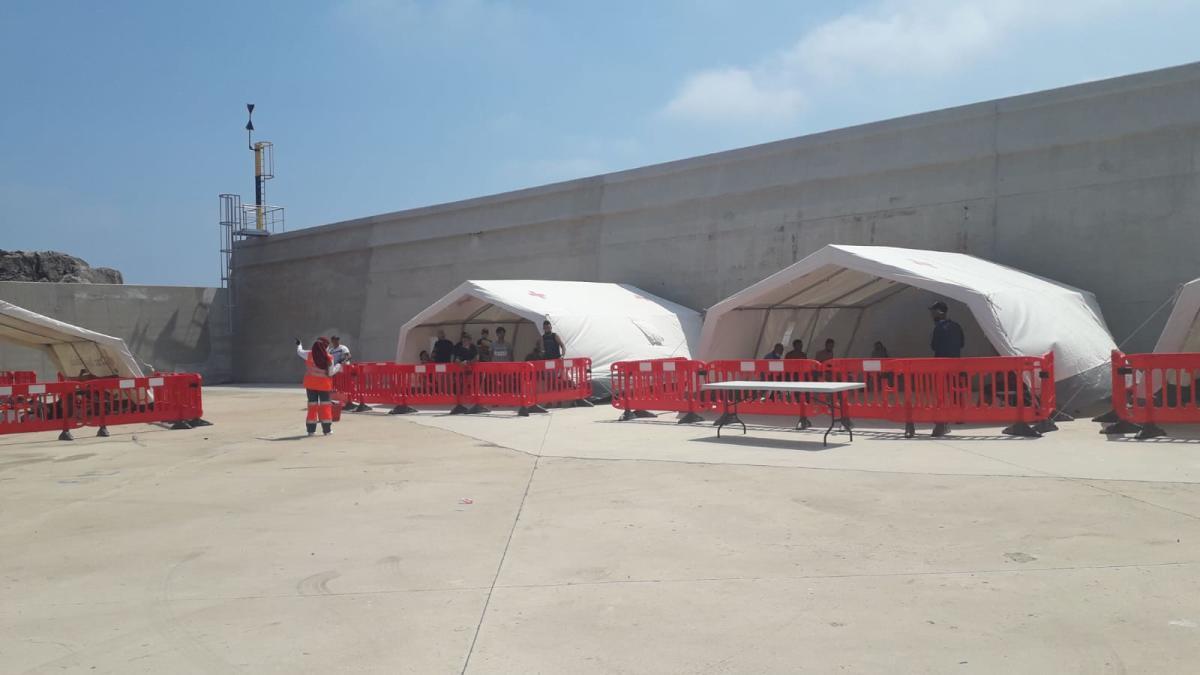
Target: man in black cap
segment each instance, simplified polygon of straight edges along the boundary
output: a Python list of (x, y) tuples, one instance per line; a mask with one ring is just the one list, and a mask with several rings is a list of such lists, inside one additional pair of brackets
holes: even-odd
[[(932, 319), (935, 325), (932, 333), (930, 346), (936, 358), (960, 358), (965, 344), (965, 338), (962, 327), (957, 323), (947, 317), (948, 307), (944, 301), (938, 301), (929, 307)], [(948, 432), (948, 427), (946, 423), (936, 423), (931, 435), (935, 437), (945, 436)]]
[(929, 307), (932, 319), (935, 325), (932, 335), (930, 345), (935, 357), (940, 358), (960, 358), (965, 344), (965, 339), (962, 327), (957, 323), (947, 317), (948, 307), (945, 302), (939, 301)]

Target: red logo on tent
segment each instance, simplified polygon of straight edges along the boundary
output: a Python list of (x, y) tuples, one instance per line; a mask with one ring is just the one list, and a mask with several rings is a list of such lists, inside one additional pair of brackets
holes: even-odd
[(545, 294), (530, 290), (529, 293), (530, 296), (538, 297), (542, 299), (546, 299), (546, 298)]

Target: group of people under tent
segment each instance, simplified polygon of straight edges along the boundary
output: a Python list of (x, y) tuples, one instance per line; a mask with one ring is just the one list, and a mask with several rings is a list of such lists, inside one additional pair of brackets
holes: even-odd
[(553, 331), (552, 323), (547, 320), (542, 323), (543, 332), (524, 359), (518, 359), (512, 344), (508, 342), (506, 329), (502, 326), (496, 327), (494, 340), (488, 328), (483, 328), (477, 341), (467, 330), (462, 331), (459, 342), (454, 344), (447, 338), (444, 329), (438, 329), (436, 339), (431, 350), (422, 350), (418, 356), (420, 363), (436, 363), (509, 362), (521, 360), (528, 361), (560, 359), (566, 356), (565, 344), (559, 335)]

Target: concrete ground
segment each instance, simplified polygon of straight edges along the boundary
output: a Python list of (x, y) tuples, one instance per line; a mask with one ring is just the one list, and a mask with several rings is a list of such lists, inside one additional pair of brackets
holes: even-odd
[(176, 432), (149, 426), (114, 428), (113, 438), (57, 442), (52, 434), (0, 437), (0, 668), (1, 672), (760, 673), (768, 672), (961, 673), (1195, 673), (1200, 657), (1200, 439), (1177, 435), (1156, 441), (1104, 440), (1093, 423), (1076, 422), (1042, 439), (1010, 439), (987, 429), (957, 428), (949, 440), (901, 439), (894, 429), (864, 429), (825, 448), (818, 433), (759, 427), (716, 440), (711, 426), (675, 426), (669, 418), (619, 423), (612, 408), (556, 410), (542, 417), (348, 414), (330, 438), (301, 437), (302, 394), (294, 389), (209, 388), (205, 405), (212, 427)]

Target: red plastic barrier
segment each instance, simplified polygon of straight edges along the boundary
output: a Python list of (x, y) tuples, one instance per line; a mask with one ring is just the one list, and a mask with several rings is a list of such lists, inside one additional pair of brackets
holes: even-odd
[(536, 389), (534, 396), (536, 404), (556, 403), (566, 401), (585, 401), (592, 395), (591, 358), (574, 358), (540, 361), (530, 363), (536, 368), (535, 379)]
[(897, 368), (905, 359), (843, 359), (831, 359), (824, 363), (824, 377), (827, 381), (864, 383), (864, 389), (844, 392), (847, 415), (853, 419), (870, 419), (907, 422), (904, 403), (897, 390)]
[[(793, 382), (820, 381), (824, 376), (821, 363), (814, 360), (785, 359), (759, 359), (755, 360), (725, 360), (708, 362), (704, 367), (706, 374), (702, 381), (709, 383), (736, 381)], [(739, 398), (738, 413), (768, 415), (785, 415), (803, 418), (808, 416), (813, 395), (789, 392), (763, 391), (749, 396), (744, 392), (735, 392)], [(701, 390), (701, 399), (707, 408), (715, 408), (729, 392)]]
[(464, 399), (468, 394), (468, 383), (464, 367), (456, 363), (444, 363), (440, 364), (397, 364), (399, 402), (400, 406), (424, 405), (429, 406), (462, 406)]
[(82, 427), (88, 422), (84, 412), (85, 393), (83, 382), (53, 382), (49, 383), (17, 384), (0, 386), (0, 434), (7, 434), (46, 431), (61, 431), (60, 439), (70, 439), (70, 430)]
[(612, 406), (624, 411), (622, 419), (654, 416), (650, 410), (688, 413), (680, 422), (699, 421), (699, 412), (708, 406), (701, 400), (700, 384), (704, 369), (704, 362), (678, 358), (618, 362), (611, 365)]
[(899, 420), (906, 423), (906, 435), (912, 435), (914, 423), (1006, 423), (1006, 434), (1033, 436), (1055, 428), (1052, 421), (1056, 406), (1053, 353), (1038, 357), (1015, 356), (1003, 357), (892, 359), (886, 362), (895, 375), (895, 392), (885, 392), (885, 399), (899, 401), (888, 405), (889, 413), (884, 419), (898, 419), (894, 416), (897, 404), (902, 412)]
[(1125, 433), (1137, 431), (1139, 440), (1166, 435), (1160, 424), (1200, 424), (1200, 406), (1196, 399), (1196, 384), (1200, 377), (1200, 353), (1172, 353), (1126, 354), (1114, 349), (1112, 356), (1113, 409), (1122, 422), (1104, 429), (1104, 433)]
[(528, 415), (535, 403), (535, 381), (538, 363), (534, 362), (482, 362), (471, 364), (465, 367), (469, 386), (462, 402), (471, 404), (470, 408), (458, 411), (472, 413), (487, 412), (489, 407), (517, 407), (521, 416)]
[(86, 426), (98, 427), (100, 436), (108, 436), (107, 427), (121, 424), (167, 422), (178, 428), (209, 424), (201, 419), (203, 412), (200, 375), (194, 374), (156, 374), (149, 377), (133, 378), (108, 378), (84, 381), (70, 381), (0, 386), (0, 434), (61, 430), (60, 439), (70, 440), (70, 430)]
[(37, 383), (37, 374), (33, 371), (0, 371), (0, 385), (27, 384)]

